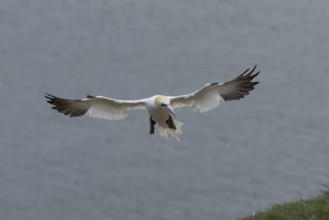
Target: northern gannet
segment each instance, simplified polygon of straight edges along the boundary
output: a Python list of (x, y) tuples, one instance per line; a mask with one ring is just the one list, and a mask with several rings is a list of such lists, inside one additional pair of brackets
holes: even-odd
[(64, 99), (48, 94), (45, 95), (48, 103), (52, 105), (55, 110), (71, 117), (87, 115), (91, 117), (112, 120), (117, 120), (127, 118), (129, 109), (142, 109), (147, 110), (149, 114), (150, 130), (150, 134), (154, 134), (154, 125), (158, 122), (160, 136), (168, 138), (167, 131), (178, 141), (182, 133), (181, 130), (182, 123), (173, 119), (175, 115), (174, 109), (180, 107), (191, 106), (194, 111), (205, 112), (209, 111), (219, 106), (221, 100), (226, 101), (237, 100), (242, 98), (250, 92), (258, 82), (251, 81), (261, 72), (254, 73), (256, 65), (252, 70), (248, 69), (232, 80), (224, 83), (215, 82), (206, 84), (202, 87), (194, 92), (185, 95), (175, 96), (156, 95), (148, 98), (136, 100), (121, 100), (100, 96), (93, 96), (87, 95), (86, 99), (76, 100)]

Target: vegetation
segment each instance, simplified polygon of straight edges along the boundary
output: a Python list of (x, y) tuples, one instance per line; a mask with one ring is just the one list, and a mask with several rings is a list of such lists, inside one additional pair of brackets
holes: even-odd
[(254, 215), (243, 218), (240, 220), (329, 220), (329, 185), (325, 185), (326, 189), (322, 193), (322, 194), (317, 197), (310, 199), (301, 199), (297, 201), (286, 203), (273, 205), (272, 207), (267, 210), (263, 212), (255, 213)]

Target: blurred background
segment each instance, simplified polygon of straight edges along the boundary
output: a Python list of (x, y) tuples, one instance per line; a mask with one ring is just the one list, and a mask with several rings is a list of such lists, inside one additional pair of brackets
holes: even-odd
[[(234, 1), (218, 0), (195, 1), (185, 0), (93, 0), (0, 0), (0, 7), (0, 140), (0, 218), (8, 220), (29, 219), (58, 220), (110, 219), (115, 220), (202, 220), (236, 219), (263, 209), (272, 204), (316, 195), (329, 180), (329, 135), (329, 86), (329, 29), (329, 2), (324, 0), (315, 1), (299, 0), (276, 1), (268, 0)], [(183, 135), (179, 143), (172, 139), (163, 139), (157, 134), (150, 137), (148, 115), (143, 111), (132, 111), (126, 121), (108, 121), (85, 117), (69, 118), (52, 110), (43, 96), (45, 92), (66, 98), (78, 99), (90, 94), (122, 99), (139, 99), (157, 94), (174, 95), (189, 93), (209, 82), (226, 82), (256, 64), (261, 73), (256, 79), (261, 82), (252, 93), (243, 100), (224, 103), (219, 108), (204, 114), (197, 113), (188, 108), (176, 109), (177, 119), (184, 122)]]

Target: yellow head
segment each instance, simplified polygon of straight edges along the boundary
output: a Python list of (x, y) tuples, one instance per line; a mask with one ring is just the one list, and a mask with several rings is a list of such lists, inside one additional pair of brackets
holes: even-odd
[(157, 107), (164, 109), (170, 113), (171, 115), (175, 116), (174, 110), (173, 109), (170, 105), (170, 99), (168, 97), (161, 95), (160, 95), (155, 98), (155, 103)]
[(161, 106), (161, 104), (164, 104), (169, 105), (170, 103), (170, 101), (168, 97), (162, 95), (158, 95), (155, 99), (155, 103), (157, 106)]

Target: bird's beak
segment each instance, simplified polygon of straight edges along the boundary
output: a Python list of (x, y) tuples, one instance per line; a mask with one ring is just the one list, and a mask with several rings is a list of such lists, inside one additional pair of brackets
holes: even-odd
[(166, 109), (169, 111), (171, 115), (176, 116), (174, 111), (172, 107), (170, 105), (166, 105), (165, 108)]

